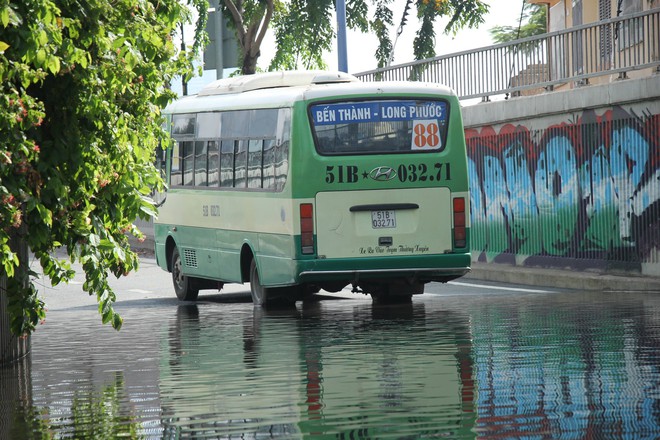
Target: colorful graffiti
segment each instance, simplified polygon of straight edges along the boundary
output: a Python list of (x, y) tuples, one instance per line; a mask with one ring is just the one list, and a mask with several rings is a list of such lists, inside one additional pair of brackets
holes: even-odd
[(660, 115), (645, 111), (642, 116), (615, 106), (601, 115), (592, 110), (586, 111), (575, 117), (573, 122), (567, 122), (532, 131), (523, 125), (503, 125), (498, 132), (491, 126), (466, 130), (472, 202), (472, 249), (478, 261), (501, 262), (530, 265), (613, 268), (640, 270), (642, 263), (657, 263), (660, 253)]

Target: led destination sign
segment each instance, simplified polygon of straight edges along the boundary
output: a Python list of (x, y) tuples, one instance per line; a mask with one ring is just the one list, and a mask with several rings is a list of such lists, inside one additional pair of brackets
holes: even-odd
[(445, 121), (447, 116), (446, 109), (446, 103), (441, 101), (433, 101), (421, 103), (417, 101), (380, 101), (376, 102), (343, 103), (315, 105), (311, 107), (313, 121), (315, 126), (352, 123), (421, 120), (429, 120), (433, 119)]

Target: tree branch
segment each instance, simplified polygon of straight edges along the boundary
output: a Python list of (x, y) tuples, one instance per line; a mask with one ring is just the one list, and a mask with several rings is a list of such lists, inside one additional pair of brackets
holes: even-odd
[(268, 29), (270, 21), (271, 21), (274, 9), (274, 4), (273, 0), (266, 0), (267, 8), (265, 17), (262, 22), (261, 28), (258, 36), (256, 40), (256, 46), (259, 48), (263, 40)]
[(245, 44), (244, 40), (246, 36), (246, 32), (244, 26), (243, 18), (241, 13), (238, 9), (235, 3), (231, 0), (224, 0), (224, 4), (229, 10), (233, 18), (235, 24), (239, 39), (240, 43), (245, 51)]

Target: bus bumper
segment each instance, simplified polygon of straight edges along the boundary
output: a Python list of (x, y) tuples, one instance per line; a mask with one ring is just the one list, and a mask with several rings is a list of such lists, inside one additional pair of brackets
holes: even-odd
[(323, 259), (305, 260), (298, 260), (298, 278), (301, 283), (310, 283), (328, 281), (337, 281), (356, 282), (360, 280), (382, 280), (406, 278), (421, 282), (428, 282), (432, 281), (445, 282), (458, 278), (468, 273), (471, 269), (471, 256), (468, 252), (463, 254), (452, 254), (417, 256), (407, 256), (403, 258), (390, 257), (372, 258)]

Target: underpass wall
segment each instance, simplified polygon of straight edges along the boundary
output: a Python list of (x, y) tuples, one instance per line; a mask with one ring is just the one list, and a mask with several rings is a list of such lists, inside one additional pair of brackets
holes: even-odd
[(584, 87), (563, 92), (550, 92), (540, 95), (472, 105), (463, 108), (471, 189), (472, 249), (473, 261), (608, 272), (623, 272), (660, 276), (660, 74), (648, 78), (618, 81), (605, 85)]

